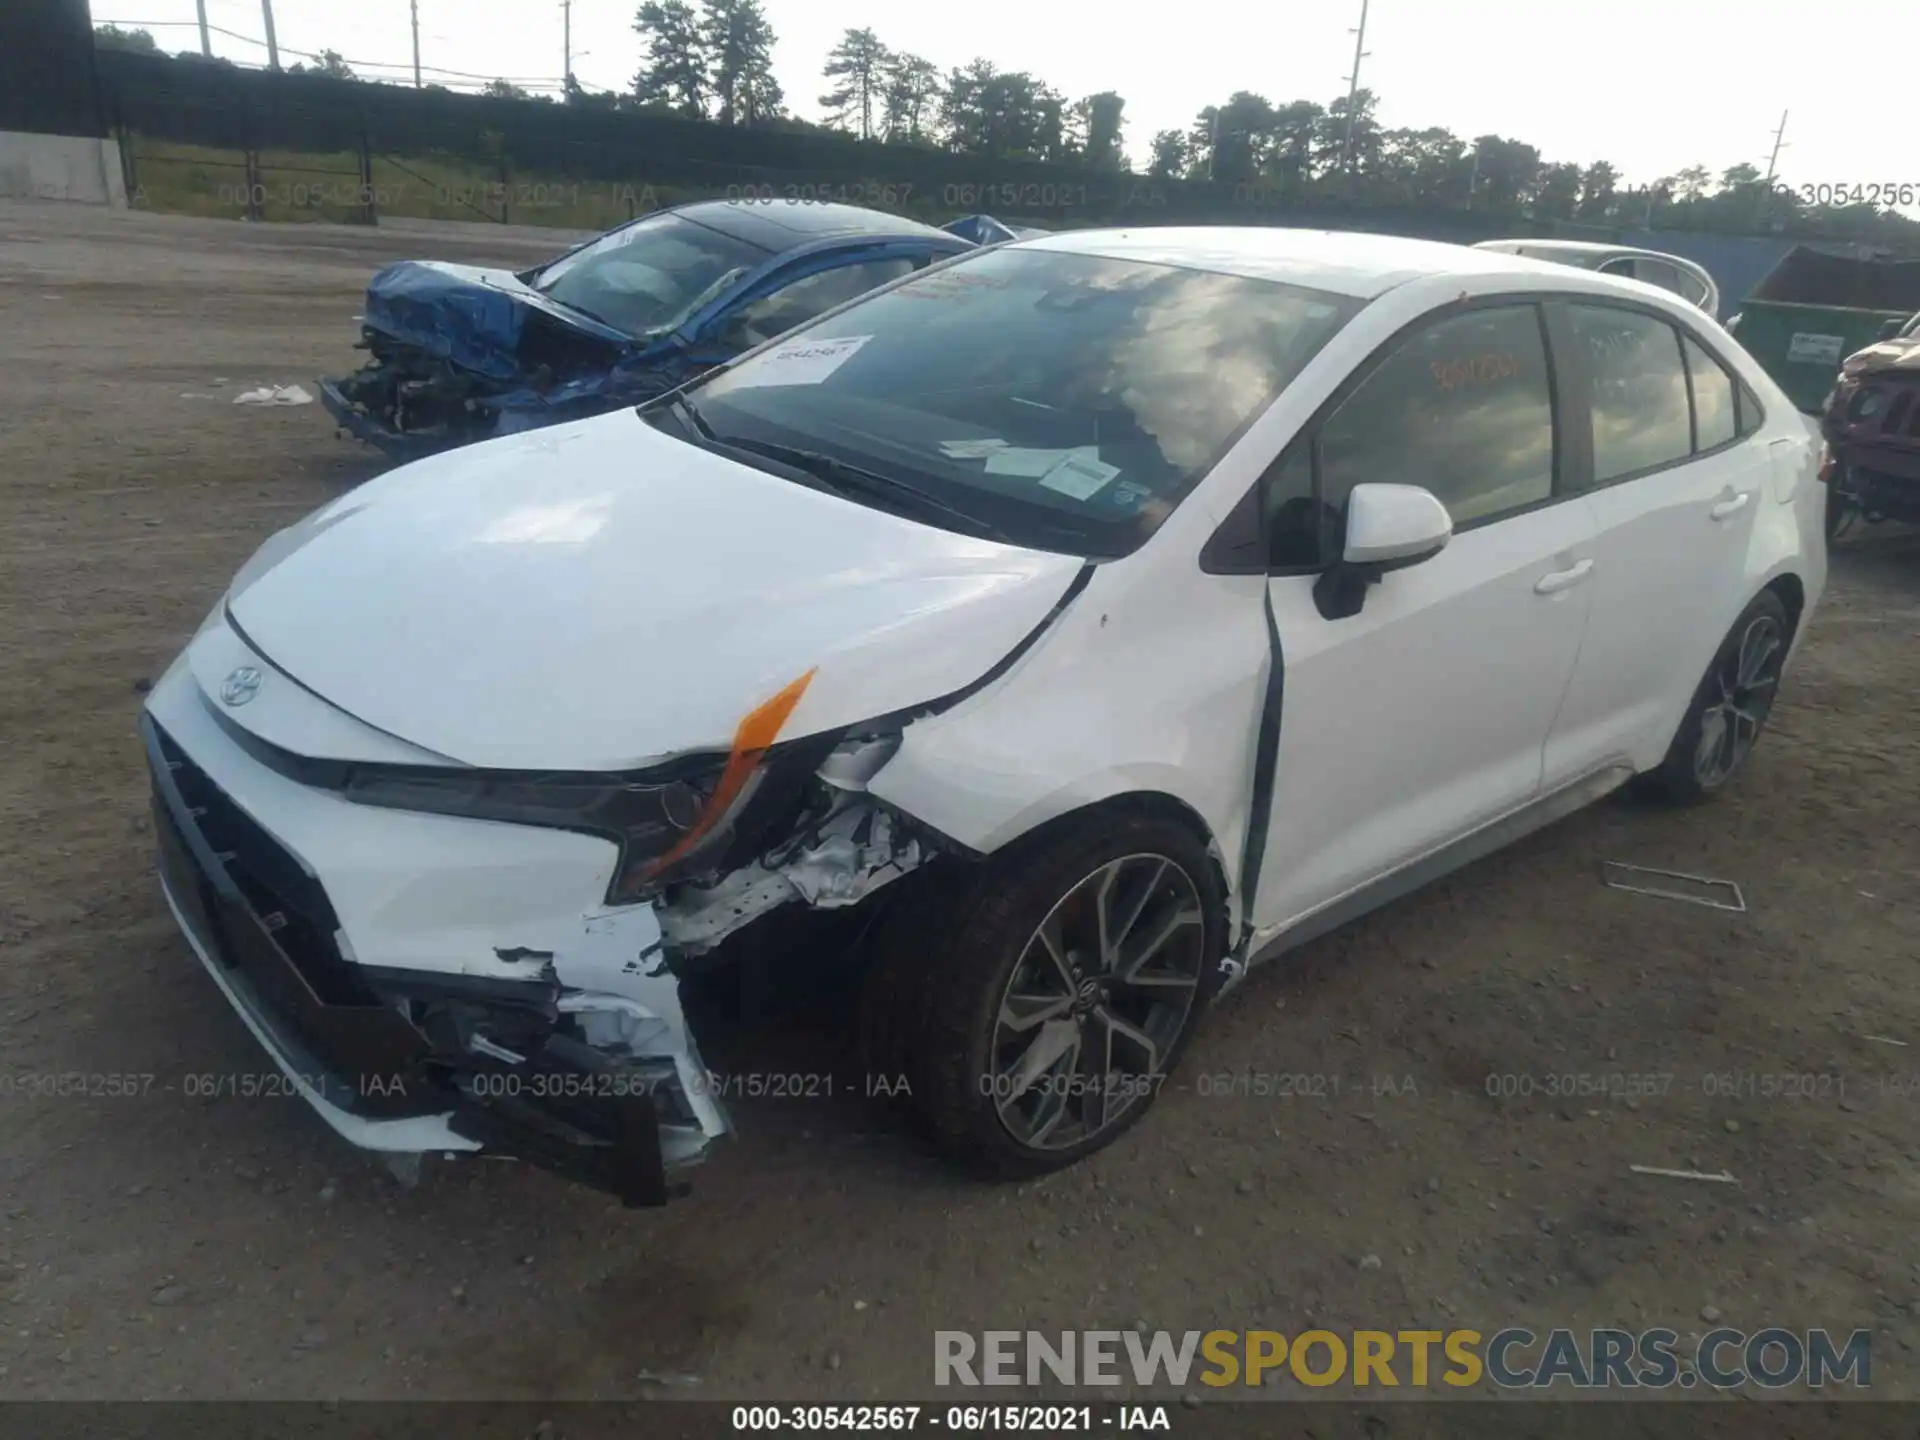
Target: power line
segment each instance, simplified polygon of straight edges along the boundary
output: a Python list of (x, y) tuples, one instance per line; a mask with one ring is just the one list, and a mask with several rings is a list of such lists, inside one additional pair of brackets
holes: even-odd
[[(473, 80), (485, 83), (500, 79), (525, 86), (563, 88), (563, 82), (550, 77), (497, 76), (422, 66), (424, 72)], [(100, 20), (96, 24), (138, 29), (169, 28), (193, 28), (195, 22), (162, 21)], [(370, 61), (340, 56), (342, 63), (363, 69), (407, 69), (405, 62)], [(214, 33), (262, 48), (267, 48), (266, 43), (258, 38), (211, 24), (209, 29)], [(287, 47), (277, 47), (287, 54), (303, 59), (321, 61), (326, 55), (300, 51)]]

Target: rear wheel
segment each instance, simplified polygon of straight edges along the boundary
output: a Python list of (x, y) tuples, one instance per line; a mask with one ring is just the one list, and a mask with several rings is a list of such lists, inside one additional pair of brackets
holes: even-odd
[(1741, 615), (1709, 667), (1661, 766), (1644, 777), (1644, 788), (1676, 803), (1695, 803), (1721, 790), (1745, 765), (1764, 728), (1775, 699), (1790, 638), (1790, 623), (1780, 598), (1768, 590), (1760, 594)]
[(893, 940), (911, 947), (881, 960), (869, 1053), (906, 1054), (914, 1107), (940, 1148), (994, 1175), (1035, 1175), (1062, 1167), (1111, 1143), (1141, 1118), (1181, 1054), (1208, 996), (1208, 967), (1223, 952), (1223, 905), (1217, 873), (1204, 846), (1184, 824), (1156, 813), (1120, 811), (1073, 821), (995, 857), (919, 916), (920, 923)]

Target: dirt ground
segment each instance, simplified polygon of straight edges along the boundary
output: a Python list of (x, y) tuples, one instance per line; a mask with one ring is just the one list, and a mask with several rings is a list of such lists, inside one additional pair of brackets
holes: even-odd
[[(529, 263), (556, 246), (554, 233), (419, 224), (372, 232), (8, 205), (0, 215), (0, 1394), (18, 1398), (926, 1398), (936, 1328), (1571, 1327), (1872, 1327), (1876, 1394), (1920, 1397), (1920, 753), (1920, 538), (1885, 527), (1841, 544), (1825, 608), (1748, 775), (1718, 804), (1679, 814), (1608, 802), (1258, 973), (1215, 1016), (1154, 1113), (1117, 1147), (1040, 1185), (987, 1187), (957, 1177), (853, 1098), (736, 1102), (739, 1134), (668, 1209), (641, 1213), (507, 1162), (435, 1166), (409, 1191), (344, 1147), (296, 1099), (201, 1098), (199, 1076), (261, 1073), (265, 1059), (177, 937), (152, 873), (137, 682), (159, 674), (243, 558), (264, 536), (377, 468), (313, 406), (264, 411), (230, 402), (253, 383), (306, 383), (350, 365), (360, 291), (375, 264), (409, 255)], [(1606, 858), (1736, 879), (1751, 905), (1744, 915), (1621, 893), (1599, 882)], [(838, 1063), (849, 1027), (833, 1006), (745, 1037), (763, 1070)], [(1667, 1075), (1665, 1094), (1634, 1100), (1488, 1092), (1561, 1075)], [(151, 1078), (133, 1096), (36, 1094), (34, 1078), (62, 1071)], [(1317, 1077), (1322, 1098), (1284, 1098), (1224, 1083), (1236, 1075)], [(1738, 1077), (1819, 1076), (1806, 1098), (1740, 1093)], [(1731, 1171), (1737, 1186), (1635, 1175), (1633, 1164)], [(698, 1391), (664, 1388), (645, 1377), (692, 1374)]]

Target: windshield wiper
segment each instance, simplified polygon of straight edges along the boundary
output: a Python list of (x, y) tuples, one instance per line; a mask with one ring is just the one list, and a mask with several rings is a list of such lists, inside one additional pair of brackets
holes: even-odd
[[(945, 516), (972, 533), (1010, 545), (1019, 543), (997, 526), (926, 491), (876, 471), (868, 470), (824, 453), (753, 439), (715, 437), (720, 445), (760, 454), (801, 471), (824, 484), (829, 490), (850, 499), (855, 493), (901, 501)], [(696, 413), (687, 407), (689, 420), (711, 436)], [(676, 404), (686, 406), (686, 401), (676, 399)]]
[(718, 436), (693, 404), (676, 391), (667, 397), (666, 408), (700, 437), (710, 442), (721, 443)]

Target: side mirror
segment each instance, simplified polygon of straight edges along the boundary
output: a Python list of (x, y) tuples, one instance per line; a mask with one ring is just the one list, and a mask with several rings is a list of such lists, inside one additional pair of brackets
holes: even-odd
[(1438, 554), (1452, 537), (1452, 519), (1443, 504), (1430, 492), (1418, 486), (1398, 484), (1356, 484), (1347, 501), (1342, 558), (1318, 579), (1313, 593), (1323, 618), (1340, 619), (1359, 613), (1367, 590), (1387, 573), (1422, 563)]
[(1901, 334), (1907, 322), (1902, 319), (1892, 319), (1883, 323), (1876, 336), (1876, 341), (1883, 341), (1898, 338)]

